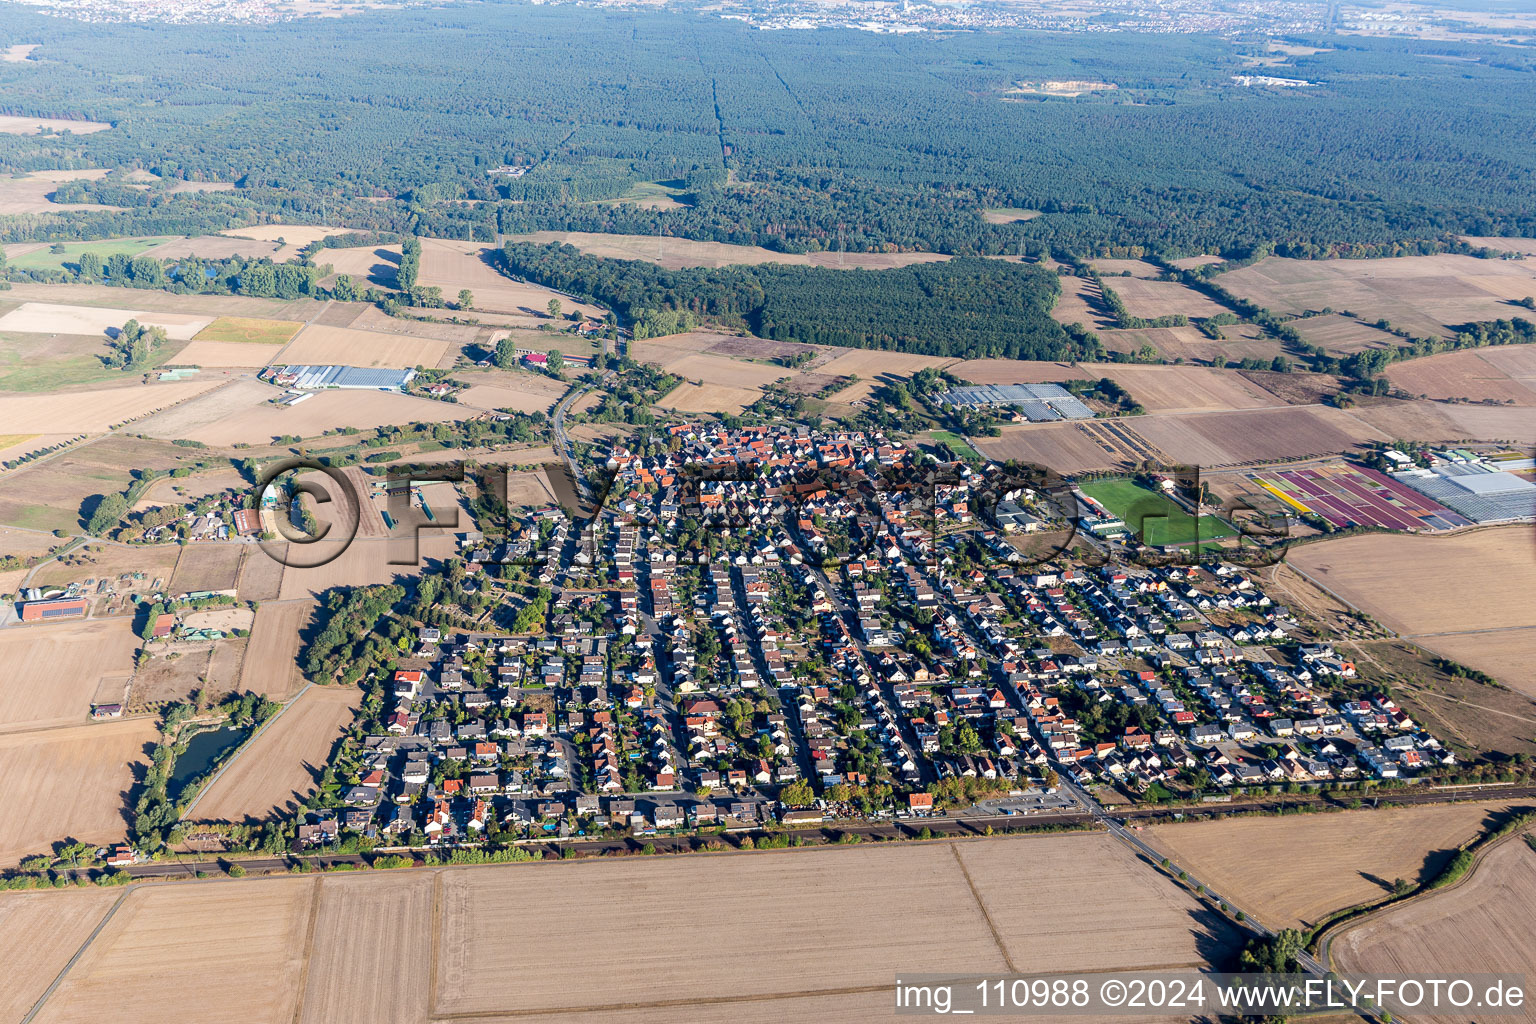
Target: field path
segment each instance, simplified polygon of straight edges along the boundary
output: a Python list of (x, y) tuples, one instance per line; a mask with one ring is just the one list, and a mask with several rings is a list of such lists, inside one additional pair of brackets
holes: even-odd
[(115, 915), (133, 889), (125, 887), (119, 897), (106, 912), (102, 918), (21, 1021), (20, 1024), (30, 1024), (42, 1009), (49, 998), (66, 978), (70, 971), (81, 958)]

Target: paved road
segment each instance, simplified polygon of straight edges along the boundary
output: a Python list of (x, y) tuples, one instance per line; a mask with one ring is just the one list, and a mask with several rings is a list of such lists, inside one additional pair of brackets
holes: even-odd
[[(593, 389), (594, 385), (582, 384), (568, 393), (555, 409), (552, 422), (558, 448), (566, 464), (578, 494), (584, 501), (592, 502), (593, 496), (580, 472), (575, 456), (574, 444), (566, 432), (564, 425), (566, 413), (575, 401)], [(611, 370), (602, 377), (605, 384), (612, 376)]]

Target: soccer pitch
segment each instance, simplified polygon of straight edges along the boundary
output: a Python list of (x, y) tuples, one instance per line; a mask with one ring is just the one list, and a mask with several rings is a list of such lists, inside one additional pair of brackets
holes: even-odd
[(1081, 485), (1080, 489), (1126, 523), (1127, 527), (1141, 538), (1142, 542), (1151, 546), (1180, 545), (1235, 536), (1237, 531), (1221, 519), (1211, 515), (1201, 516), (1198, 522), (1182, 507), (1170, 498), (1141, 486), (1128, 479), (1120, 478), (1095, 481)]

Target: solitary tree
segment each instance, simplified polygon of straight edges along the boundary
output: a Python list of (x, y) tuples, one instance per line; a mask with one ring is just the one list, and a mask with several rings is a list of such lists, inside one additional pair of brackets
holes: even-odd
[(461, 310), (472, 308), (474, 303), (473, 294), (469, 289), (466, 288), (459, 291), (457, 299), (457, 308)]
[(552, 298), (549, 302), (547, 307), (550, 318), (558, 318), (562, 308), (561, 302), (557, 299)]

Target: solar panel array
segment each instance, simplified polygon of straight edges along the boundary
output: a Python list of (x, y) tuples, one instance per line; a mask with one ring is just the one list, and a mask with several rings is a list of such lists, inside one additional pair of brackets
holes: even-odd
[(1093, 418), (1094, 414), (1086, 405), (1059, 385), (1043, 383), (1008, 385), (978, 385), (951, 389), (939, 397), (941, 402), (962, 407), (977, 408), (1010, 405), (1016, 407), (1020, 413), (1033, 422)]

